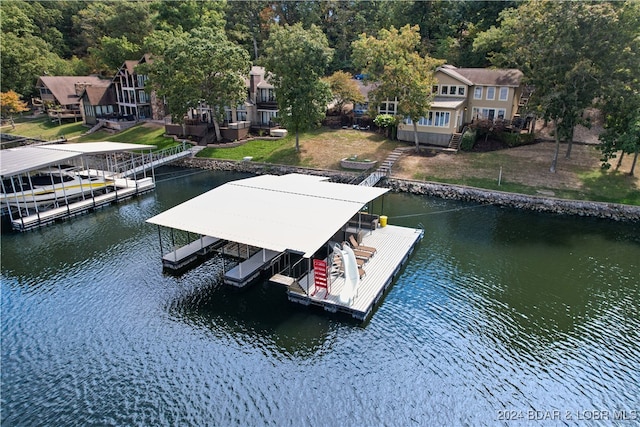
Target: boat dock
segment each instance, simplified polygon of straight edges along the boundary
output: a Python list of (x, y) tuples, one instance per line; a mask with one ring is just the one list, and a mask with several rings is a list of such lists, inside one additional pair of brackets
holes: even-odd
[[(370, 213), (369, 204), (389, 190), (383, 188), (334, 183), (323, 177), (295, 174), (281, 176), (263, 175), (229, 182), (146, 220), (158, 226), (161, 252), (164, 252), (162, 227), (171, 229), (171, 252), (162, 254), (163, 267), (176, 272), (214, 253), (235, 259), (228, 267), (224, 265), (223, 282), (229, 286), (244, 287), (263, 275), (271, 281), (285, 287), (289, 301), (311, 306), (319, 306), (330, 312), (342, 312), (361, 320), (368, 318), (423, 236), (425, 230), (388, 225), (386, 217)], [(188, 244), (176, 249), (174, 230), (186, 233)], [(334, 247), (349, 241), (353, 251), (345, 243), (339, 253), (342, 268), (334, 260)], [(364, 257), (365, 246), (375, 247), (375, 255)], [(358, 269), (356, 257), (366, 258), (362, 266)], [(192, 241), (192, 235), (203, 236)]]
[[(70, 218), (153, 190), (155, 186), (151, 151), (156, 146), (148, 145), (106, 142), (91, 142), (89, 143), (55, 144), (21, 147), (0, 150), (0, 173), (2, 180), (1, 208), (10, 218), (12, 228), (18, 231), (26, 231), (61, 220)], [(136, 175), (129, 170), (134, 166), (143, 168), (143, 173)], [(149, 177), (146, 173), (147, 169), (151, 171)]]
[(11, 220), (12, 228), (18, 231), (26, 231), (53, 223), (60, 220), (70, 218), (105, 206), (110, 204), (119, 202), (144, 193), (151, 191), (155, 188), (155, 184), (152, 178), (146, 178), (137, 180), (115, 180), (111, 191), (82, 200), (68, 203), (59, 207), (50, 209), (24, 216), (20, 216)]
[[(424, 230), (388, 225), (376, 229), (364, 235), (361, 244), (376, 249), (376, 253), (361, 267), (364, 273), (356, 290), (357, 294), (351, 304), (341, 302), (339, 297), (345, 285), (345, 277), (334, 269), (329, 273), (327, 287), (316, 288), (313, 269), (299, 280), (289, 282), (287, 294), (290, 301), (306, 305), (312, 305), (321, 307), (325, 310), (333, 313), (340, 312), (348, 314), (357, 319), (363, 321), (369, 317), (373, 309), (380, 301), (384, 294), (390, 287), (400, 271), (424, 235)], [(327, 264), (331, 265), (331, 260), (326, 259)]]

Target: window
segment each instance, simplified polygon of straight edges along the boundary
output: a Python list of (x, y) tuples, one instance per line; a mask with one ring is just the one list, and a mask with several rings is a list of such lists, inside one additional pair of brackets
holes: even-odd
[(449, 94), (451, 95), (455, 95), (456, 93), (456, 91), (457, 87), (455, 86), (450, 86), (449, 90)]
[(427, 119), (425, 117), (421, 117), (418, 123), (418, 125), (425, 126), (427, 125)]
[(487, 87), (486, 95), (486, 99), (489, 100), (494, 100), (495, 98), (495, 87)]
[(395, 115), (396, 113), (396, 103), (394, 102), (384, 102), (380, 104), (379, 113), (380, 114), (384, 114)]
[(432, 88), (432, 93), (437, 94), (438, 92), (438, 85), (433, 85)]
[(482, 108), (474, 107), (472, 111), (472, 118), (480, 120), (493, 120), (497, 119), (504, 120), (506, 117), (506, 109)]
[(434, 119), (434, 123), (433, 125), (437, 127), (448, 127), (449, 125), (450, 117), (450, 113), (448, 112), (441, 112), (437, 111), (436, 110)]
[(458, 89), (458, 93), (460, 96), (464, 96), (465, 94), (465, 87), (463, 86), (459, 86)]
[(448, 86), (442, 86), (441, 89), (441, 94), (445, 95), (448, 94)]
[(499, 100), (502, 101), (506, 101), (508, 97), (508, 87), (500, 87), (499, 92)]
[(474, 88), (474, 99), (482, 99), (483, 86), (479, 86)]
[(237, 121), (246, 121), (247, 119), (247, 112), (245, 111), (238, 110), (237, 113)]
[(413, 120), (412, 122), (411, 118), (407, 117), (407, 119), (406, 117), (404, 121), (407, 125), (411, 125), (413, 124)]

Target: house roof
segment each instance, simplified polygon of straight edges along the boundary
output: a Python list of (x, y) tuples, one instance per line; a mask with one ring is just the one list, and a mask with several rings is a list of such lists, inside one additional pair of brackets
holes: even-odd
[(520, 70), (514, 69), (493, 69), (471, 68), (464, 68), (457, 71), (471, 80), (477, 85), (484, 85), (507, 86), (516, 87), (520, 86), (523, 74)]
[[(115, 97), (113, 92), (110, 86), (106, 87), (87, 86), (84, 91), (86, 94), (90, 105), (111, 105), (116, 103)], [(83, 95), (81, 93), (81, 98)]]
[(292, 174), (280, 176), (265, 175), (229, 182), (151, 218), (146, 221), (158, 225), (281, 252), (288, 250), (310, 257), (330, 240), (335, 233), (360, 211), (365, 204), (385, 193), (388, 189), (328, 182), (326, 177)]
[(449, 109), (456, 109), (466, 102), (466, 98), (440, 97), (435, 97), (431, 104), (431, 109), (436, 109), (440, 108)]
[(79, 85), (89, 86), (106, 87), (112, 82), (110, 80), (102, 79), (97, 76), (41, 76), (38, 81), (37, 87), (45, 87), (49, 89), (60, 105), (79, 104), (81, 91)]
[(523, 73), (519, 70), (515, 69), (497, 69), (475, 68), (455, 68), (457, 69), (450, 70), (471, 82), (475, 85), (488, 86), (501, 86), (516, 87), (520, 86), (521, 81), (523, 77)]

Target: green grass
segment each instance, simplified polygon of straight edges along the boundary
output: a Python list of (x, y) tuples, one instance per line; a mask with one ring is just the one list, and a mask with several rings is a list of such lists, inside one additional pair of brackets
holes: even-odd
[(111, 134), (105, 131), (97, 131), (90, 135), (83, 136), (76, 141), (81, 142), (106, 141), (132, 143), (150, 145), (154, 145), (158, 148), (155, 150), (160, 150), (181, 144), (172, 138), (164, 137), (164, 127), (154, 128), (150, 128), (143, 125), (137, 125), (116, 134)]
[(579, 174), (584, 186), (587, 190), (589, 200), (636, 205), (640, 205), (640, 189), (635, 186), (633, 177), (627, 174), (616, 171), (610, 171), (596, 170), (587, 173)]
[(80, 135), (88, 129), (82, 122), (72, 122), (68, 123), (63, 121), (62, 125), (59, 125), (57, 121), (54, 122), (47, 116), (34, 119), (20, 118), (15, 120), (16, 126), (14, 130), (9, 126), (2, 127), (2, 132), (4, 133), (45, 140), (57, 139), (64, 136), (68, 139)]
[(226, 160), (241, 160), (245, 157), (251, 156), (254, 161), (278, 163), (278, 160), (288, 157), (288, 154), (283, 155), (279, 151), (288, 151), (288, 148), (295, 150), (294, 144), (289, 137), (276, 140), (260, 140), (260, 139), (249, 141), (239, 146), (230, 148), (206, 148), (198, 153), (198, 157), (212, 158)]
[(628, 175), (618, 173), (614, 174), (596, 171), (589, 173), (582, 177), (584, 185), (584, 190), (564, 190), (555, 188), (551, 189), (527, 186), (522, 184), (503, 181), (498, 185), (497, 179), (492, 179), (469, 177), (462, 179), (445, 179), (435, 176), (428, 176), (418, 173), (414, 175), (414, 179), (435, 182), (461, 185), (490, 190), (529, 195), (542, 195), (549, 191), (554, 197), (562, 199), (581, 200), (634, 205), (640, 205), (640, 190), (634, 187), (632, 178)]
[(157, 146), (158, 150), (181, 144), (173, 139), (164, 137), (164, 127), (152, 128), (140, 124), (119, 133), (113, 134), (103, 130), (99, 130), (89, 135), (81, 135), (89, 129), (89, 127), (80, 122), (73, 123), (64, 123), (60, 125), (56, 122), (52, 122), (47, 116), (34, 119), (23, 118), (16, 120), (16, 128), (12, 130), (10, 126), (2, 128), (2, 132), (5, 133), (46, 140), (57, 139), (63, 137), (71, 139), (75, 142), (89, 142), (104, 141), (121, 142), (153, 145)]

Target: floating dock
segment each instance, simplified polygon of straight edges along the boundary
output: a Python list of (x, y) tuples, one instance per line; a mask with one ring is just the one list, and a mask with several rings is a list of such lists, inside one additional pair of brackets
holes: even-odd
[[(369, 317), (373, 309), (379, 302), (413, 252), (415, 247), (423, 238), (424, 230), (388, 225), (376, 229), (364, 235), (360, 244), (376, 248), (376, 253), (361, 267), (365, 273), (356, 289), (356, 296), (351, 304), (341, 302), (339, 297), (345, 284), (344, 275), (331, 272), (328, 278), (327, 288), (316, 288), (313, 270), (296, 282), (290, 281), (287, 291), (289, 300), (301, 304), (318, 306), (329, 312), (339, 312), (348, 314), (357, 319), (363, 321)], [(326, 259), (327, 264), (331, 265), (331, 260)]]
[[(331, 312), (342, 312), (364, 321), (382, 297), (424, 234), (424, 230), (386, 225), (386, 217), (371, 214), (368, 206), (372, 201), (386, 193), (388, 189), (328, 182), (328, 177), (291, 174), (281, 176), (265, 175), (229, 182), (146, 220), (158, 226), (161, 252), (163, 248), (161, 227), (171, 228), (172, 252), (162, 254), (163, 266), (170, 264), (177, 270), (203, 257), (219, 239), (226, 246), (236, 243), (240, 260), (224, 270), (223, 280), (226, 284), (237, 287), (245, 286), (264, 274), (273, 282), (285, 286), (289, 300), (306, 305), (318, 305)], [(376, 253), (358, 270), (355, 257), (342, 258), (349, 280), (337, 269), (330, 271), (328, 267), (333, 264), (333, 247), (353, 238), (356, 243), (377, 248)], [(201, 237), (178, 249), (175, 248), (174, 230)], [(224, 257), (233, 256), (223, 249), (215, 251)], [(360, 271), (365, 275), (357, 283), (355, 278)], [(347, 297), (355, 287), (355, 298)], [(240, 255), (240, 248), (247, 249)]]

